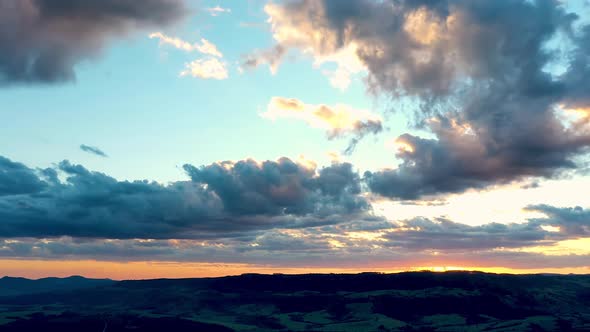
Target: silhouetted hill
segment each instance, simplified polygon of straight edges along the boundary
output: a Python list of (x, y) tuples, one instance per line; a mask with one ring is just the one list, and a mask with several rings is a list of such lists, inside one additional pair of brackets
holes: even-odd
[[(369, 273), (353, 274), (339, 274), (273, 275), (251, 274), (218, 278), (141, 280), (116, 282), (84, 279), (61, 280), (60, 287), (46, 288), (47, 283), (57, 282), (51, 278), (38, 280), (6, 279), (14, 284), (22, 283), (47, 291), (0, 297), (0, 331), (13, 331), (44, 326), (44, 330), (69, 331), (78, 326), (82, 331), (84, 326), (99, 326), (101, 319), (111, 323), (112, 331), (167, 331), (163, 326), (178, 326), (169, 331), (201, 330), (270, 331), (455, 331), (577, 331), (590, 330), (590, 275), (525, 275), (491, 274), (476, 272), (408, 272), (394, 274)], [(191, 323), (212, 324), (208, 326)]]
[(16, 277), (6, 277), (0, 278), (0, 296), (12, 296), (38, 293), (65, 290), (70, 290), (93, 287), (113, 284), (114, 281), (107, 279), (90, 279), (79, 276), (73, 276), (65, 278), (55, 278), (53, 277), (34, 280)]

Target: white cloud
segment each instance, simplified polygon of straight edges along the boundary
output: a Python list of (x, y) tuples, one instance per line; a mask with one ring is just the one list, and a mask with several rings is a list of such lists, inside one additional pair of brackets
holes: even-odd
[(217, 16), (224, 13), (230, 13), (232, 9), (220, 7), (218, 4), (218, 6), (206, 8), (206, 11), (212, 16)]
[(200, 43), (190, 43), (186, 41), (179, 38), (175, 37), (168, 36), (160, 32), (156, 32), (149, 35), (150, 39), (160, 39), (160, 45), (171, 45), (177, 49), (182, 50), (188, 52), (192, 52), (196, 51), (200, 53), (217, 57), (222, 58), (223, 54), (218, 50), (216, 46), (205, 38), (201, 38)]
[(281, 6), (273, 4), (267, 4), (264, 9), (268, 17), (272, 32), (277, 45), (272, 49), (252, 55), (245, 64), (246, 66), (255, 67), (261, 64), (269, 64), (272, 74), (276, 72), (288, 48), (297, 48), (304, 54), (312, 57), (314, 67), (321, 69), (326, 65), (336, 65), (336, 69), (332, 70), (323, 69), (322, 73), (327, 76), (332, 86), (343, 91), (347, 89), (351, 83), (353, 76), (366, 71), (366, 67), (358, 55), (358, 46), (354, 41), (343, 47), (336, 47), (336, 36), (328, 31), (319, 30), (300, 17), (293, 17), (293, 13), (288, 12)]
[(228, 71), (225, 63), (220, 61), (214, 57), (209, 59), (197, 59), (189, 63), (185, 63), (185, 68), (180, 74), (181, 77), (188, 76), (197, 78), (222, 80), (228, 78)]
[(160, 32), (156, 32), (149, 35), (149, 39), (160, 39), (160, 45), (170, 45), (177, 49), (187, 52), (198, 52), (207, 56), (206, 57), (197, 59), (185, 64), (185, 68), (180, 73), (180, 77), (190, 76), (190, 77), (206, 79), (215, 79), (220, 80), (227, 79), (229, 75), (228, 73), (227, 64), (219, 59), (217, 58), (223, 58), (223, 54), (217, 49), (216, 45), (204, 38), (201, 38), (200, 43), (191, 43), (176, 37), (171, 37)]

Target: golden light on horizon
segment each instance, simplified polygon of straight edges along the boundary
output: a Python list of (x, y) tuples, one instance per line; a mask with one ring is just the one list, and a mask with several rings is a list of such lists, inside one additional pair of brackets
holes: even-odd
[(574, 177), (570, 179), (549, 180), (534, 188), (526, 188), (522, 186), (529, 182), (515, 183), (494, 188), (490, 190), (474, 190), (459, 194), (449, 195), (443, 198), (433, 197), (428, 200), (414, 202), (410, 204), (376, 198), (372, 202), (375, 213), (392, 221), (408, 220), (418, 216), (431, 219), (440, 217), (449, 219), (455, 222), (471, 225), (481, 225), (491, 222), (506, 223), (522, 223), (532, 218), (545, 218), (544, 213), (523, 208), (532, 205), (543, 204), (547, 197), (552, 197), (554, 205), (563, 207), (580, 206), (590, 205), (590, 196), (583, 196), (571, 194), (585, 191), (590, 185), (590, 179), (581, 177)]
[(543, 245), (528, 247), (512, 249), (504, 249), (504, 251), (521, 252), (536, 253), (548, 256), (577, 255), (590, 255), (590, 237), (584, 237), (586, 238), (573, 239), (560, 241), (554, 244), (548, 245)]
[(237, 263), (171, 262), (154, 262), (150, 261), (132, 262), (120, 262), (85, 260), (75, 261), (45, 260), (26, 260), (6, 259), (0, 261), (0, 276), (15, 276), (35, 279), (47, 277), (66, 277), (74, 275), (79, 275), (90, 278), (106, 278), (118, 280), (171, 278), (191, 278), (218, 277), (251, 273), (270, 274), (279, 273), (283, 274), (332, 273), (359, 273), (363, 272), (396, 273), (410, 271), (431, 271), (435, 272), (458, 271), (477, 271), (490, 273), (532, 274), (537, 273), (586, 274), (590, 273), (590, 266), (557, 268), (533, 268), (527, 269), (519, 268), (488, 266), (478, 266), (474, 264), (459, 264), (451, 263), (447, 265), (443, 263), (408, 265), (403, 263), (396, 267), (394, 263), (390, 264), (381, 263), (373, 267), (368, 266), (346, 267), (313, 266), (301, 267), (291, 267)]

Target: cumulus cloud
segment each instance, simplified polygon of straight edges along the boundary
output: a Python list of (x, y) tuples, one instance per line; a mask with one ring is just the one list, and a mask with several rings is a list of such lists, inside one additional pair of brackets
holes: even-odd
[[(346, 90), (352, 81), (352, 76), (365, 71), (366, 67), (356, 54), (358, 50), (356, 43), (351, 43), (341, 48), (328, 51), (324, 49), (324, 42), (319, 40), (326, 30), (319, 26), (311, 26), (314, 24), (306, 21), (307, 17), (289, 9), (294, 3), (288, 3), (284, 5), (269, 3), (263, 8), (269, 17), (268, 22), (270, 23), (273, 36), (277, 44), (268, 50), (255, 52), (247, 56), (243, 64), (246, 68), (254, 68), (264, 64), (269, 65), (272, 73), (276, 73), (281, 62), (289, 49), (297, 48), (314, 59), (314, 67), (323, 68), (323, 73), (328, 77), (331, 85), (341, 90)], [(321, 14), (322, 10), (318, 5), (308, 2), (309, 8), (312, 16), (316, 11)], [(337, 69), (325, 69), (324, 64), (335, 64)]]
[(225, 208), (228, 212), (246, 215), (258, 214), (267, 215), (274, 215), (283, 213), (295, 215), (307, 215), (312, 214), (318, 216), (343, 215), (364, 211), (369, 208), (367, 201), (360, 196), (360, 178), (349, 163), (335, 164), (321, 170), (316, 174), (316, 170), (308, 165), (298, 164), (287, 158), (282, 158), (277, 161), (266, 161), (261, 163), (251, 160), (235, 162), (223, 162), (199, 168), (189, 165), (185, 165), (185, 169), (193, 181), (206, 184), (209, 191), (214, 192), (222, 201)]
[(149, 39), (159, 39), (161, 45), (170, 45), (177, 49), (182, 50), (188, 52), (200, 52), (200, 53), (217, 57), (223, 57), (223, 54), (218, 50), (216, 46), (205, 38), (201, 38), (200, 43), (190, 43), (177, 37), (173, 37), (166, 35), (161, 32), (154, 32), (149, 35)]
[[(366, 180), (372, 191), (384, 196), (406, 199), (416, 199), (426, 195), (433, 195), (441, 193), (458, 193), (470, 188), (481, 188), (531, 177), (551, 177), (557, 175), (560, 171), (576, 169), (574, 157), (587, 151), (590, 144), (590, 135), (572, 132), (556, 119), (551, 119), (546, 116), (535, 118), (520, 119), (516, 122), (501, 124), (504, 136), (490, 137), (489, 128), (483, 127), (474, 130), (469, 123), (441, 117), (429, 121), (428, 126), (435, 135), (437, 139), (428, 139), (405, 133), (396, 139), (399, 146), (396, 156), (403, 162), (395, 169), (366, 173)], [(523, 112), (521, 109), (513, 112)], [(543, 136), (539, 137), (541, 131)]]
[(347, 136), (352, 136), (352, 140), (349, 146), (345, 151), (349, 153), (353, 151), (354, 147), (359, 140), (368, 134), (377, 134), (383, 130), (382, 121), (380, 117), (365, 110), (357, 110), (347, 105), (341, 104), (330, 106), (321, 104), (319, 105), (307, 104), (295, 98), (273, 97), (269, 103), (266, 112), (261, 115), (264, 117), (273, 120), (281, 118), (290, 118), (304, 121), (312, 127), (322, 129), (326, 131), (329, 139), (332, 139)]
[[(415, 105), (416, 125), (433, 133), (435, 137), (427, 139), (408, 134), (399, 137), (409, 148), (396, 155), (402, 162), (398, 169), (368, 174), (367, 179), (372, 190), (381, 195), (395, 198), (412, 199), (425, 195), (456, 192), (535, 177), (555, 177), (565, 170), (576, 168), (575, 158), (589, 151), (590, 131), (585, 119), (570, 126), (562, 121), (560, 108), (585, 109), (589, 104), (588, 81), (590, 66), (590, 28), (558, 1), (546, 0), (531, 1), (519, 0), (498, 2), (457, 0), (423, 1), (375, 1), (293, 0), (282, 3), (267, 4), (266, 9), (274, 40), (281, 49), (297, 49), (318, 59), (336, 58), (340, 64), (358, 61), (367, 72), (366, 83), (373, 93), (411, 101)], [(571, 46), (557, 51), (551, 46), (557, 39)], [(549, 69), (557, 62), (564, 70), (562, 74)]]
[(209, 59), (198, 59), (191, 62), (185, 64), (185, 69), (180, 73), (180, 77), (189, 76), (196, 78), (209, 79), (223, 80), (228, 78), (229, 74), (225, 63), (215, 58), (211, 58)]
[(85, 152), (96, 155), (96, 156), (105, 157), (105, 158), (108, 157), (107, 154), (97, 147), (93, 146), (90, 146), (83, 144), (81, 146), (80, 144), (80, 149)]
[(14, 162), (5, 157), (0, 156), (0, 197), (12, 195), (33, 194), (40, 192), (46, 185), (33, 170), (21, 163)]
[[(67, 236), (85, 238), (106, 238), (115, 239), (146, 238), (150, 239), (227, 237), (242, 236), (246, 233), (275, 228), (301, 228), (342, 222), (351, 218), (367, 218), (370, 213), (368, 203), (360, 194), (360, 178), (352, 169), (350, 164), (336, 164), (320, 170), (285, 159), (260, 163), (251, 160), (218, 163), (198, 168), (190, 165), (184, 165), (192, 180), (175, 182), (167, 185), (146, 181), (119, 181), (103, 173), (91, 172), (82, 166), (63, 161), (53, 168), (38, 172), (2, 157), (0, 179), (0, 230), (3, 237), (52, 237)], [(59, 180), (59, 173), (65, 177), (65, 182)]]
[(75, 79), (74, 66), (84, 59), (96, 57), (104, 47), (112, 40), (124, 37), (140, 29), (167, 26), (179, 21), (188, 11), (183, 0), (150, 0), (138, 2), (131, 0), (83, 1), (59, 0), (0, 0), (0, 84), (53, 82), (68, 81)]

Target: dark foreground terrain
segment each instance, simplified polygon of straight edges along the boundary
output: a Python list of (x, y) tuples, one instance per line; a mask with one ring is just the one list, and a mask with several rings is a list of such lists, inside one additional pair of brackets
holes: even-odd
[(443, 273), (410, 272), (395, 274), (366, 273), (353, 275), (332, 274), (326, 275), (247, 275), (220, 278), (130, 281), (93, 280), (79, 277), (30, 280), (19, 278), (0, 278), (0, 331), (98, 331), (127, 331), (206, 332), (229, 331), (590, 331), (590, 276), (570, 275), (501, 275), (472, 272), (449, 272)]

